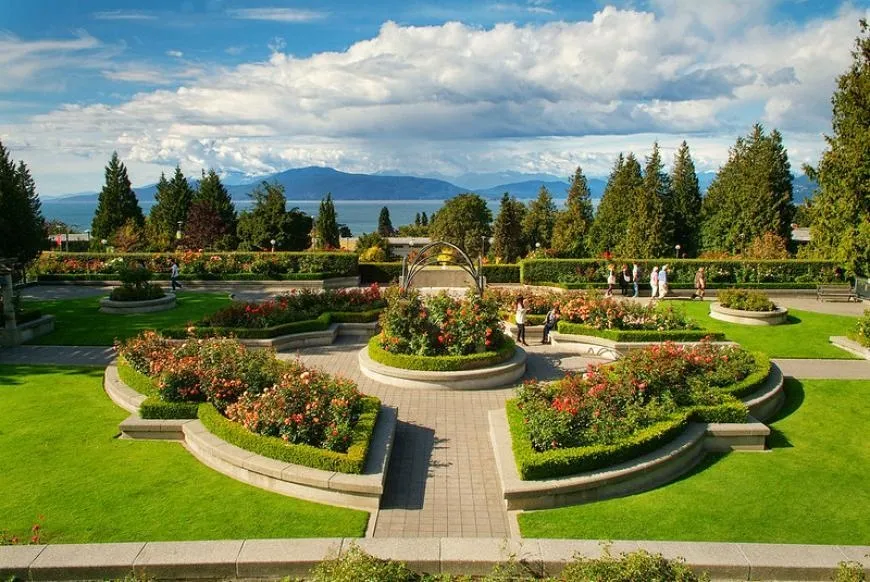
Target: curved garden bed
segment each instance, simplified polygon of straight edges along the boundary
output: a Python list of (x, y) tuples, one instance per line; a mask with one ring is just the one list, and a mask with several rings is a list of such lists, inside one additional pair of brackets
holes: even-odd
[(176, 295), (170, 292), (159, 298), (146, 300), (132, 301), (116, 301), (109, 298), (104, 298), (100, 299), (100, 312), (112, 314), (125, 314), (159, 312), (176, 308)]
[(766, 326), (779, 325), (787, 322), (788, 314), (788, 309), (776, 306), (772, 311), (755, 311), (732, 309), (723, 306), (717, 302), (710, 303), (710, 317), (717, 320), (746, 325)]

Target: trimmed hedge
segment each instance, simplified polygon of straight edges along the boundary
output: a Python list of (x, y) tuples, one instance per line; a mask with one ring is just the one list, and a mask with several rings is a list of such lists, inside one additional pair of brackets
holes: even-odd
[(374, 262), (372, 263), (359, 263), (358, 268), (361, 281), (361, 285), (369, 285), (373, 283), (385, 284), (386, 285), (397, 283), (402, 271), (402, 262)]
[[(783, 290), (791, 289), (798, 290), (815, 290), (820, 283), (816, 282), (808, 282), (804, 283), (716, 283), (715, 287), (707, 287), (707, 295), (710, 295), (711, 290), (739, 288), (752, 289), (760, 289)], [(569, 290), (606, 289), (607, 283), (569, 283), (541, 282), (534, 284), (538, 286), (554, 287)], [(693, 284), (687, 283), (668, 283), (670, 290), (685, 289), (694, 289)], [(639, 283), (639, 291), (642, 297), (644, 291), (649, 292), (651, 286), (647, 283)]]
[(191, 334), (188, 327), (174, 327), (161, 330), (161, 334), (168, 338), (183, 339), (191, 335), (200, 338), (219, 336), (229, 336), (241, 339), (271, 339), (279, 336), (327, 330), (332, 323), (367, 323), (376, 321), (383, 309), (377, 309), (359, 312), (326, 312), (314, 319), (297, 321), (265, 328), (242, 328), (199, 326), (194, 326)]
[(772, 364), (768, 355), (760, 352), (751, 352), (756, 362), (756, 370), (741, 381), (721, 389), (723, 391), (728, 393), (736, 398), (741, 399), (746, 397), (758, 391), (765, 383), (771, 371)]
[[(178, 279), (182, 281), (255, 281), (268, 280), (291, 281), (314, 281), (346, 276), (340, 273), (293, 273), (269, 276), (264, 274), (251, 273), (218, 274), (202, 273), (200, 274), (181, 274)], [(38, 274), (38, 282), (90, 281), (119, 281), (118, 273), (80, 273), (76, 274)], [(166, 273), (156, 273), (151, 278), (152, 280), (169, 281), (171, 277)]]
[(199, 402), (168, 402), (159, 398), (157, 389), (152, 378), (135, 370), (123, 357), (119, 357), (117, 363), (119, 378), (132, 389), (148, 397), (140, 404), (139, 413), (140, 417), (144, 419), (192, 419), (197, 417)]
[(501, 283), (520, 283), (520, 264), (484, 264), (482, 270), (488, 284)]
[(714, 341), (724, 341), (725, 333), (702, 330), (669, 330), (665, 331), (649, 330), (598, 329), (583, 325), (560, 320), (557, 325), (557, 331), (562, 334), (571, 335), (581, 335), (592, 336), (620, 342), (660, 342), (664, 341), (687, 342), (700, 341), (705, 338), (709, 338)]
[(26, 310), (22, 310), (15, 313), (16, 326), (19, 325), (33, 321), (34, 321), (42, 317), (42, 312), (37, 309), (30, 309)]
[(462, 356), (422, 356), (402, 354), (393, 354), (383, 349), (379, 344), (379, 336), (375, 336), (370, 339), (368, 346), (368, 353), (372, 360), (387, 366), (403, 369), (425, 371), (458, 371), (479, 369), (503, 363), (513, 357), (516, 347), (514, 342), (509, 338), (504, 338), (504, 345), (495, 352), (488, 352), (478, 353)]
[(260, 435), (250, 432), (243, 426), (231, 421), (219, 413), (213, 405), (206, 403), (199, 406), (198, 418), (211, 433), (223, 440), (248, 451), (276, 460), (328, 471), (336, 471), (344, 473), (359, 474), (363, 472), (368, 451), (380, 408), (380, 399), (368, 396), (363, 398), (363, 410), (353, 430), (352, 440), (346, 454), (313, 447), (309, 445), (288, 443), (279, 438)]
[(529, 259), (521, 262), (521, 283), (526, 284), (544, 284), (548, 282), (560, 284), (605, 285), (608, 265), (616, 265), (637, 263), (642, 269), (641, 283), (647, 282), (653, 266), (669, 265), (671, 269), (668, 280), (671, 287), (685, 285), (692, 288), (695, 273), (699, 267), (704, 266), (706, 270), (708, 287), (717, 287), (726, 284), (735, 284), (746, 287), (749, 283), (759, 284), (772, 283), (778, 287), (785, 283), (798, 283), (811, 287), (820, 282), (842, 281), (843, 270), (836, 262), (816, 260), (738, 260), (674, 259), (660, 258), (653, 260), (609, 259)]

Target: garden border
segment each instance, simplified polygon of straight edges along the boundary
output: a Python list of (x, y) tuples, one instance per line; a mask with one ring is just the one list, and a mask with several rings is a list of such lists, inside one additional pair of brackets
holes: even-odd
[(166, 292), (163, 296), (155, 299), (131, 301), (117, 301), (106, 297), (99, 300), (100, 307), (99, 310), (102, 313), (122, 315), (129, 314), (158, 312), (170, 310), (176, 308), (176, 294), (172, 292)]
[(618, 464), (565, 477), (535, 480), (524, 480), (520, 478), (513, 447), (513, 440), (505, 408), (489, 411), (490, 439), (493, 447), (503, 499), (507, 510), (546, 509), (628, 495), (648, 490), (668, 483), (695, 467), (708, 452), (741, 451), (763, 451), (770, 429), (761, 421), (767, 421), (778, 411), (784, 400), (783, 386), (784, 378), (780, 369), (773, 363), (763, 386), (743, 400), (750, 413), (747, 423), (703, 423), (691, 422), (677, 437), (648, 453)]
[(724, 307), (717, 301), (710, 303), (710, 307), (709, 316), (714, 319), (731, 323), (746, 325), (763, 326), (771, 326), (785, 324), (788, 317), (788, 309), (783, 307), (776, 306), (773, 311), (756, 311), (740, 310)]
[(367, 511), (377, 511), (384, 491), (387, 472), (397, 424), (397, 408), (382, 404), (370, 441), (363, 474), (349, 474), (312, 468), (268, 458), (228, 443), (208, 431), (201, 421), (194, 419), (142, 419), (138, 414), (138, 406), (146, 398), (122, 382), (118, 374), (116, 365), (106, 366), (104, 377), (104, 389), (112, 401), (132, 414), (118, 425), (125, 438), (152, 440), (179, 440), (190, 453), (205, 465), (232, 478), (269, 491), (311, 501)]
[(834, 345), (848, 352), (867, 360), (870, 360), (870, 348), (864, 346), (852, 339), (846, 336), (830, 336), (829, 341)]

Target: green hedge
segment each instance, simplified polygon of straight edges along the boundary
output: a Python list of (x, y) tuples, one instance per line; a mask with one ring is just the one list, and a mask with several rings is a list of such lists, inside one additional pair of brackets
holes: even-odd
[[(269, 280), (292, 281), (305, 281), (322, 280), (346, 276), (340, 273), (292, 273), (268, 276), (264, 274), (251, 273), (216, 274), (208, 273), (200, 274), (184, 274), (179, 276), (179, 280), (184, 281), (252, 281)], [(119, 281), (118, 273), (79, 273), (77, 274), (38, 274), (38, 282), (89, 281)], [(169, 281), (170, 277), (168, 273), (155, 273), (150, 279), (160, 281)]]
[(132, 389), (148, 397), (140, 405), (139, 416), (144, 419), (191, 419), (197, 417), (199, 402), (168, 402), (160, 399), (157, 389), (152, 378), (135, 370), (123, 357), (119, 357), (117, 363), (119, 378)]
[(842, 275), (838, 278), (838, 263), (831, 261), (807, 260), (734, 260), (674, 259), (636, 260), (615, 258), (611, 260), (597, 259), (530, 259), (521, 262), (521, 282), (525, 284), (542, 284), (549, 282), (560, 284), (606, 285), (607, 266), (637, 263), (643, 271), (641, 283), (648, 282), (649, 274), (653, 267), (668, 264), (672, 271), (669, 275), (669, 284), (692, 286), (696, 270), (703, 265), (706, 270), (708, 288), (732, 284), (743, 286), (747, 284), (773, 284), (778, 287), (785, 283), (797, 283), (813, 287), (816, 283), (842, 280)]
[(723, 341), (725, 337), (724, 333), (705, 330), (671, 330), (667, 331), (647, 330), (596, 329), (582, 324), (560, 321), (557, 325), (557, 330), (560, 334), (593, 336), (620, 342), (660, 342), (664, 341), (687, 342), (700, 341), (705, 338), (709, 338), (714, 341)]
[(739, 399), (745, 398), (759, 390), (765, 383), (771, 371), (772, 364), (768, 355), (760, 352), (751, 352), (756, 362), (756, 370), (741, 381), (724, 388), (722, 390)]
[(15, 313), (16, 324), (19, 325), (33, 321), (34, 321), (42, 317), (42, 312), (37, 309), (25, 309)]
[(337, 323), (369, 323), (378, 321), (380, 315), (383, 311), (383, 308), (365, 311), (355, 312), (329, 312), (331, 316), (331, 321)]
[(351, 445), (346, 454), (317, 448), (307, 445), (287, 443), (279, 438), (254, 434), (240, 424), (231, 421), (222, 415), (210, 404), (200, 404), (198, 418), (211, 433), (223, 440), (248, 451), (276, 460), (328, 471), (336, 471), (344, 473), (359, 474), (363, 472), (368, 451), (380, 408), (380, 401), (373, 397), (364, 397), (363, 402), (363, 410), (353, 430)]
[(191, 335), (202, 338), (218, 336), (231, 336), (240, 339), (271, 339), (279, 336), (327, 330), (332, 323), (368, 323), (377, 321), (382, 309), (377, 309), (359, 312), (326, 312), (312, 320), (305, 320), (288, 323), (265, 328), (242, 328), (199, 326), (195, 326), (191, 334), (188, 327), (174, 327), (161, 330), (161, 334), (168, 338), (183, 339)]
[(375, 336), (370, 339), (368, 346), (368, 353), (372, 360), (387, 366), (409, 370), (430, 371), (458, 371), (478, 369), (503, 363), (513, 357), (516, 345), (510, 338), (504, 338), (504, 345), (494, 352), (486, 352), (460, 356), (422, 356), (402, 354), (393, 354), (384, 350), (379, 344), (379, 336)]
[(489, 284), (500, 283), (520, 283), (520, 264), (485, 264), (483, 267), (483, 274)]
[(359, 263), (358, 268), (362, 285), (369, 285), (373, 283), (386, 284), (396, 284), (402, 272), (402, 262), (375, 262), (373, 263)]
[(123, 356), (119, 356), (116, 363), (119, 377), (125, 384), (135, 391), (141, 394), (149, 397), (158, 395), (157, 389), (150, 377), (137, 371), (125, 360)]
[[(708, 284), (707, 291), (708, 297), (710, 292), (719, 289), (743, 288), (748, 289), (767, 289), (778, 290), (782, 289), (809, 290), (815, 290), (818, 285), (824, 283), (816, 282), (807, 282), (803, 283), (716, 283), (713, 288)], [(539, 286), (554, 287), (569, 290), (606, 289), (607, 283), (572, 283), (540, 282), (534, 284)], [(685, 289), (694, 289), (694, 285), (690, 283), (669, 283), (670, 290)], [(643, 295), (644, 290), (648, 293), (650, 289), (650, 284), (641, 282), (639, 285), (639, 292)], [(614, 288), (618, 292), (618, 286)]]

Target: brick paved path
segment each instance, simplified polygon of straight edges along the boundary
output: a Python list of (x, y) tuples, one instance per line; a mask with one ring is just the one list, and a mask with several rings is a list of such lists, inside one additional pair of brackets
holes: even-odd
[[(359, 370), (356, 356), (364, 344), (341, 342), (328, 347), (306, 349), (298, 354), (302, 361), (335, 374), (341, 374), (357, 382), (361, 391), (381, 398), (384, 403), (398, 407), (399, 421), (388, 473), (386, 490), (374, 531), (374, 537), (510, 537), (507, 514), (502, 501), (489, 434), (487, 411), (501, 407), (514, 390), (502, 389), (475, 391), (420, 390), (386, 386), (364, 377)], [(527, 377), (554, 378), (569, 369), (579, 369), (596, 360), (567, 353), (554, 346), (531, 346)], [(292, 358), (297, 354), (283, 354), (279, 357)]]

